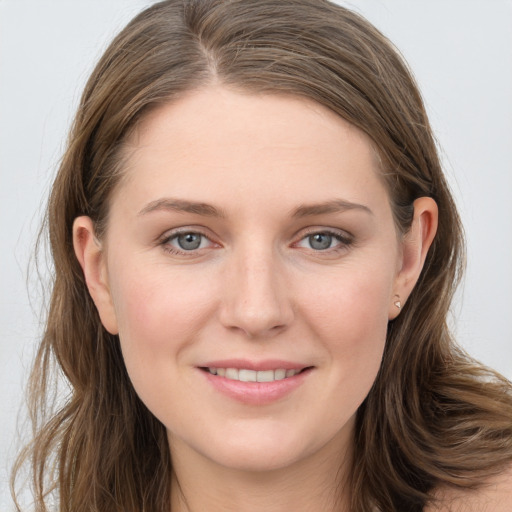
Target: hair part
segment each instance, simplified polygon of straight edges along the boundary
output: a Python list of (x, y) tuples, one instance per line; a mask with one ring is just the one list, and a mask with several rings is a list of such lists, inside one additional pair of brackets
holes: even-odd
[[(422, 510), (439, 483), (471, 488), (512, 461), (512, 394), (508, 381), (474, 362), (453, 343), (446, 321), (451, 300), (464, 266), (464, 240), (459, 216), (442, 171), (436, 146), (418, 88), (398, 52), (384, 36), (359, 15), (323, 0), (171, 0), (153, 5), (134, 18), (109, 46), (87, 83), (49, 201), (47, 223), (55, 273), (49, 315), (29, 385), (34, 424), (34, 440), (21, 455), (14, 476), (25, 460), (31, 463), (37, 511), (46, 511), (45, 497), (57, 490), (61, 512), (132, 510), (169, 510), (171, 461), (164, 427), (145, 407), (136, 394), (125, 370), (118, 338), (109, 334), (102, 326), (72, 247), (72, 224), (77, 216), (90, 215), (100, 238), (108, 227), (109, 200), (124, 174), (127, 137), (151, 111), (191, 91), (215, 83), (253, 94), (285, 94), (307, 98), (327, 107), (368, 135), (378, 153), (398, 231), (405, 234), (411, 225), (414, 199), (424, 196), (433, 197), (439, 208), (439, 228), (417, 285), (398, 318), (390, 323), (382, 366), (373, 387), (358, 412), (351, 486), (353, 511)], [(55, 360), (71, 386), (69, 398), (59, 410), (44, 415), (51, 362)]]

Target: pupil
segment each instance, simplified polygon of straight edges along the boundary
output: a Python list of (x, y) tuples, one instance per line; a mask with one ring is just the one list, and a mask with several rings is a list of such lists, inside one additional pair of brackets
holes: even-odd
[(323, 233), (319, 233), (310, 236), (309, 241), (312, 248), (318, 250), (323, 250), (328, 249), (331, 245), (332, 240), (332, 236), (328, 234)]
[(181, 248), (185, 250), (193, 250), (199, 248), (201, 241), (201, 235), (194, 233), (188, 233), (178, 236), (178, 243)]

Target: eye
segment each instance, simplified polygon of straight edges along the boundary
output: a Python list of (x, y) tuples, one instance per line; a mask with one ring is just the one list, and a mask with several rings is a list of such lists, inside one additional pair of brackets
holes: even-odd
[(204, 241), (205, 236), (204, 238), (201, 234), (197, 233), (189, 232), (191, 233), (186, 233), (178, 235), (171, 241), (176, 243), (179, 247), (184, 250), (194, 250), (199, 249)]
[(336, 240), (332, 235), (325, 233), (316, 233), (307, 237), (308, 244), (309, 242), (310, 247), (316, 250), (324, 250), (328, 249), (332, 246), (332, 242)]
[(315, 251), (326, 251), (330, 249), (340, 249), (349, 246), (351, 243), (351, 239), (347, 236), (341, 234), (328, 231), (320, 231), (318, 232), (310, 233), (299, 241), (295, 246), (308, 249), (312, 249)]
[(162, 242), (163, 247), (164, 245), (165, 250), (173, 254), (183, 254), (214, 246), (215, 244), (207, 237), (201, 233), (192, 231), (175, 233), (167, 237)]

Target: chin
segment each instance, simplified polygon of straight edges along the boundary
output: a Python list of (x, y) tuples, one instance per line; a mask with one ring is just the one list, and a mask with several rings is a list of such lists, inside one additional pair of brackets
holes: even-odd
[[(237, 434), (227, 429), (222, 437), (216, 436), (206, 445), (196, 446), (196, 450), (211, 461), (225, 468), (242, 472), (273, 472), (299, 465), (303, 462), (317, 456), (324, 458), (328, 452), (332, 455), (340, 451), (341, 443), (340, 444), (339, 430), (332, 438), (332, 432), (327, 436), (321, 432), (310, 432), (308, 428), (304, 431), (298, 429), (294, 431), (288, 424), (287, 428), (243, 428), (244, 435)], [(337, 453), (336, 458), (340, 458)]]
[(216, 463), (228, 469), (240, 472), (255, 473), (264, 473), (276, 471), (291, 467), (309, 455), (293, 447), (281, 447), (278, 449), (266, 447), (250, 446), (226, 448), (220, 451), (216, 451), (211, 457)]

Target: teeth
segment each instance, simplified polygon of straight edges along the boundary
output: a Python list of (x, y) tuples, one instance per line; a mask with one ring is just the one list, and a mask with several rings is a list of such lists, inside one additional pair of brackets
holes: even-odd
[(208, 369), (211, 374), (226, 378), (232, 380), (237, 380), (243, 382), (272, 382), (278, 380), (282, 380), (286, 378), (292, 377), (300, 372), (300, 370), (291, 369), (287, 370), (283, 369), (256, 371), (248, 369), (222, 368), (209, 367)]
[(231, 368), (227, 368), (226, 371), (225, 376), (227, 379), (234, 380), (239, 380), (239, 370), (237, 369)]
[(274, 379), (277, 380), (281, 380), (285, 378), (286, 376), (286, 370), (282, 369), (276, 369), (274, 373)]
[(269, 370), (265, 371), (258, 371), (257, 374), (257, 378), (258, 382), (271, 382), (275, 380), (274, 377), (274, 371), (272, 370)]
[(258, 372), (252, 370), (244, 369), (240, 369), (238, 373), (239, 375), (239, 380), (243, 382), (256, 382), (257, 380), (257, 374)]

